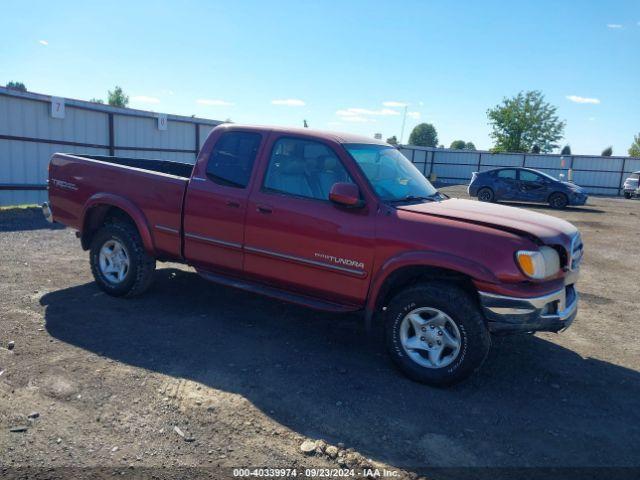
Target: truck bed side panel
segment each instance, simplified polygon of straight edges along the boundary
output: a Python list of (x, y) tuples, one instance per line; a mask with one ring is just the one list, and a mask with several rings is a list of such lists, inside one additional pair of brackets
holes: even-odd
[(177, 176), (93, 160), (78, 156), (62, 154), (57, 154), (52, 157), (49, 174), (49, 194), (54, 220), (82, 231), (85, 212), (90, 208), (104, 204), (117, 206), (125, 210), (131, 210), (130, 215), (138, 214), (150, 234), (152, 254), (160, 257), (179, 259), (181, 255), (181, 213), (183, 198), (188, 180)]

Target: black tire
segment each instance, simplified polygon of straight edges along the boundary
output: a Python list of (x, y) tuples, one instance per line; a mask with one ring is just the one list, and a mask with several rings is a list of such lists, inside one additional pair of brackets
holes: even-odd
[(557, 192), (550, 195), (548, 201), (550, 206), (555, 209), (563, 209), (567, 207), (568, 203), (568, 198), (566, 194), (559, 192)]
[[(491, 338), (477, 301), (468, 293), (453, 283), (435, 282), (419, 284), (409, 288), (396, 295), (390, 302), (386, 311), (385, 326), (386, 345), (391, 358), (400, 370), (412, 380), (434, 386), (443, 386), (455, 384), (467, 378), (481, 367), (490, 349)], [(401, 332), (403, 320), (410, 312), (423, 307), (437, 309), (447, 315), (455, 324), (458, 330), (460, 341), (459, 351), (450, 363), (442, 368), (428, 367), (419, 364), (410, 357), (401, 340)]]
[(632, 193), (630, 192), (624, 192), (624, 198), (627, 199), (631, 199), (632, 197)]
[[(118, 297), (131, 297), (142, 294), (150, 285), (153, 279), (155, 267), (155, 259), (144, 250), (142, 240), (135, 226), (126, 222), (107, 223), (93, 237), (90, 250), (90, 259), (91, 269), (96, 282), (101, 289), (110, 295)], [(100, 267), (100, 251), (107, 242), (115, 240), (123, 245), (129, 261), (129, 266), (123, 279), (117, 283), (107, 278)]]
[(478, 191), (477, 196), (478, 200), (484, 202), (495, 202), (495, 195), (492, 189), (488, 187), (483, 187)]

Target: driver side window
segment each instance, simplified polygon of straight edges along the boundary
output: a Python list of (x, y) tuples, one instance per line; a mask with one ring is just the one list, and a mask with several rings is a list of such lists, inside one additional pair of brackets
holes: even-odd
[(522, 170), (518, 173), (520, 173), (520, 180), (525, 182), (532, 183), (540, 183), (543, 179), (538, 175), (533, 172), (525, 170)]
[(350, 176), (335, 153), (327, 146), (319, 142), (293, 138), (281, 138), (274, 145), (265, 177), (263, 188), (268, 191), (321, 200), (328, 200), (330, 191), (333, 185), (338, 182), (354, 183)]

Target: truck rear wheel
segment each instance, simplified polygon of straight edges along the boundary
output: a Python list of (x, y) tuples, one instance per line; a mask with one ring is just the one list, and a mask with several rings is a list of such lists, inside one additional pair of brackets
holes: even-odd
[(93, 237), (90, 250), (90, 262), (93, 275), (99, 287), (110, 295), (130, 297), (143, 293), (151, 284), (155, 268), (155, 259), (145, 251), (139, 234), (135, 226), (122, 222), (106, 224)]
[(387, 349), (394, 362), (404, 374), (415, 381), (435, 386), (449, 385), (462, 381), (480, 368), (488, 353), (491, 344), (490, 335), (476, 301), (466, 292), (455, 284), (435, 282), (416, 285), (396, 295), (389, 304), (386, 312), (385, 331)]

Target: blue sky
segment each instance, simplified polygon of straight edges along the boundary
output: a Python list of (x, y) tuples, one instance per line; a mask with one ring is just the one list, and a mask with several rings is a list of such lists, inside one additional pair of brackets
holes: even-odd
[(615, 154), (624, 154), (640, 128), (640, 1), (401, 1), (175, 1), (63, 1), (21, 2), (2, 0), (0, 23), (0, 85), (12, 80), (24, 82), (30, 91), (82, 99), (105, 98), (107, 90), (118, 84), (131, 96), (131, 107), (238, 122), (300, 126), (305, 118), (313, 128), (400, 137), (403, 104), (409, 104), (405, 140), (413, 126), (422, 121), (434, 123), (445, 146), (457, 138), (473, 141), (479, 149), (491, 147), (485, 110), (521, 90), (540, 89), (567, 122), (564, 143), (569, 143), (574, 153), (598, 153), (611, 144)]

